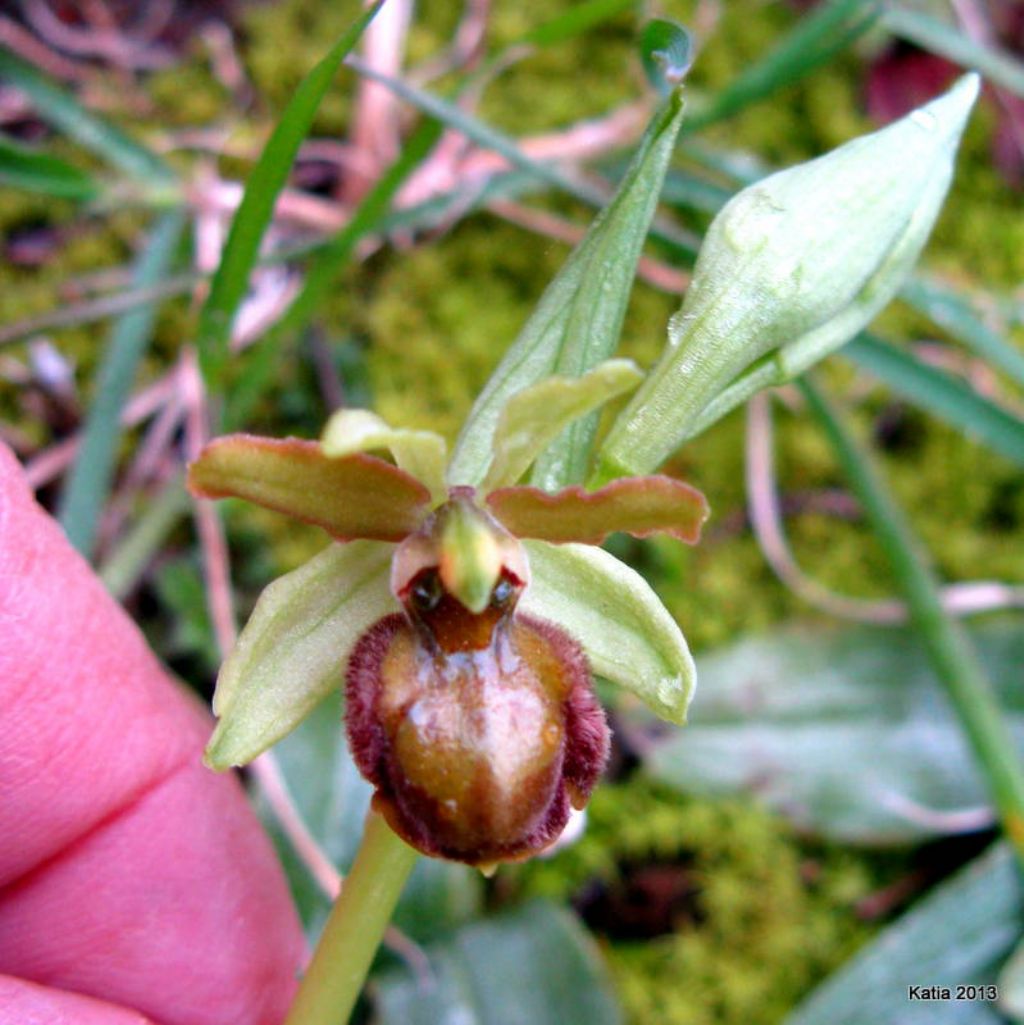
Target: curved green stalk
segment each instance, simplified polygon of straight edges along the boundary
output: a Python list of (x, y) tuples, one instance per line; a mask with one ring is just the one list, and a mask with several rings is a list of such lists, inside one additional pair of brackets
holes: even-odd
[(941, 683), (969, 740), (996, 805), (1004, 828), (1020, 862), (1024, 865), (1024, 771), (999, 704), (967, 635), (942, 607), (937, 582), (927, 557), (901, 511), (891, 498), (874, 465), (821, 391), (806, 377), (799, 382), (805, 398), (823, 426), (847, 476), (865, 510), (910, 610), (912, 619)]
[(343, 883), (340, 895), (331, 912), (284, 1025), (346, 1025), (398, 899), (419, 854), (395, 836), (381, 816), (371, 811), (368, 816), (362, 841), (351, 871)]

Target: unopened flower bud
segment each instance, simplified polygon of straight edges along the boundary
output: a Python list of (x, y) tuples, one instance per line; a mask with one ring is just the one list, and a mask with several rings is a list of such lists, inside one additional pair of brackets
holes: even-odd
[(741, 191), (722, 209), (707, 232), (683, 306), (670, 323), (668, 345), (663, 356), (613, 426), (602, 449), (595, 484), (622, 475), (651, 472), (680, 444), (762, 387), (780, 384), (802, 372), (862, 329), (894, 295), (923, 248), (949, 186), (957, 147), (980, 84), (974, 74), (963, 77), (949, 92), (884, 129), (852, 141), (819, 158), (772, 175)]

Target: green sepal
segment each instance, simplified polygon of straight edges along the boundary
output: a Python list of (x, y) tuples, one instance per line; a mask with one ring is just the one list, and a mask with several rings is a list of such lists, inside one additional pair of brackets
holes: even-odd
[(399, 468), (407, 472), (427, 486), (435, 502), (443, 501), (446, 493), (444, 475), (447, 458), (446, 440), (434, 431), (393, 428), (385, 420), (368, 410), (346, 409), (334, 413), (327, 422), (321, 435), (321, 446), (325, 454), (333, 458), (383, 450), (390, 454)]
[(514, 535), (558, 544), (572, 542), (599, 545), (613, 532), (626, 532), (637, 538), (663, 532), (693, 545), (699, 540), (701, 528), (710, 511), (702, 492), (684, 482), (662, 475), (618, 479), (594, 492), (576, 485), (551, 494), (531, 487), (508, 487), (491, 492), (485, 500), (495, 517)]
[[(457, 440), (448, 471), (448, 484), (479, 486), (486, 474), (491, 457), (493, 435), (501, 412), (511, 396), (551, 376), (577, 377), (609, 358), (616, 349), (634, 275), (683, 117), (683, 102), (678, 90), (656, 111), (613, 200), (597, 217), (587, 234), (546, 289), (538, 305), (477, 398)], [(585, 478), (589, 463), (597, 419), (592, 415), (574, 422), (539, 459), (532, 482), (549, 490)]]
[(221, 667), (212, 707), (219, 720), (203, 759), (212, 768), (220, 770), (248, 763), (297, 726), (332, 689), (341, 686), (348, 656), (359, 637), (382, 617), (398, 609), (388, 582), (393, 546), (379, 542), (357, 541), (345, 545), (333, 544), (299, 568), (275, 580), (263, 592), (233, 651)]
[(193, 493), (206, 498), (238, 497), (323, 528), (337, 540), (361, 539), (398, 542), (417, 529), (429, 510), (431, 495), (424, 485), (404, 471), (383, 460), (362, 454), (330, 459), (317, 443), (293, 438), (277, 439), (240, 434), (221, 437), (209, 443), (188, 469), (188, 486)]
[(696, 677), (693, 660), (680, 628), (642, 576), (605, 551), (585, 545), (569, 544), (556, 546), (544, 542), (526, 541), (532, 577), (530, 586), (524, 591), (519, 606), (522, 610), (560, 625), (582, 645), (594, 672), (633, 693), (657, 715), (673, 723), (684, 724)]
[(644, 376), (632, 361), (623, 358), (605, 361), (579, 378), (550, 377), (513, 395), (502, 409), (494, 434), (493, 455), (483, 486), (485, 491), (516, 483), (534, 461), (559, 434), (574, 421), (598, 408), (611, 399), (637, 386)]

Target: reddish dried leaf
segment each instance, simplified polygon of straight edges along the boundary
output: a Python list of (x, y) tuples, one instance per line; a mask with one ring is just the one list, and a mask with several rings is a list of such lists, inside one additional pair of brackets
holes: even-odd
[(508, 487), (491, 492), (485, 500), (497, 519), (516, 536), (557, 543), (578, 542), (598, 545), (612, 532), (623, 531), (640, 538), (656, 533), (666, 533), (692, 544), (699, 539), (700, 529), (709, 512), (706, 500), (700, 491), (685, 483), (662, 475), (619, 479), (591, 493), (576, 485), (551, 494), (532, 487)]
[(189, 467), (188, 484), (194, 494), (209, 498), (238, 497), (324, 528), (333, 537), (342, 541), (361, 539), (398, 542), (417, 529), (429, 510), (430, 491), (414, 477), (383, 460), (363, 454), (334, 458), (324, 455), (318, 443), (291, 438), (275, 439), (239, 434), (213, 440)]

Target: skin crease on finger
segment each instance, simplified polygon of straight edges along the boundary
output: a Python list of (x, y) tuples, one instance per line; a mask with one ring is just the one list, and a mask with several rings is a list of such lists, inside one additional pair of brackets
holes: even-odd
[(7, 976), (0, 976), (0, 1022), (4, 1025), (88, 1025), (151, 1025), (151, 1020), (136, 1012), (69, 992), (41, 986)]
[[(0, 837), (0, 972), (37, 985), (38, 992), (13, 990), (0, 974), (1, 1025), (28, 1025), (39, 1020), (32, 1001), (50, 986), (129, 1007), (161, 1025), (277, 1025), (288, 1006), (305, 953), (301, 930), (277, 861), (236, 780), (206, 771), (199, 759), (211, 726), (205, 714), (164, 672), (137, 630), (28, 492), (15, 458), (0, 445)], [(99, 1010), (67, 1021), (122, 1023), (144, 1020), (126, 1010), (102, 1018)]]

